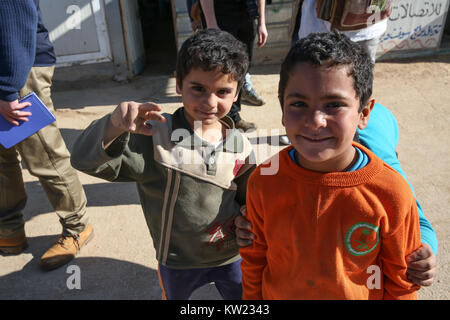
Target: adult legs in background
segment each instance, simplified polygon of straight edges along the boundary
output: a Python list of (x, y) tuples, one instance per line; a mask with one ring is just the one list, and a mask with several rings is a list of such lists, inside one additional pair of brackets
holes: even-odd
[[(0, 149), (0, 186), (1, 190), (0, 205), (0, 238), (13, 238), (22, 237), (26, 242), (22, 212), (26, 202), (26, 195), (18, 158), (19, 153), (30, 173), (38, 178), (52, 206), (58, 215), (62, 228), (62, 235), (56, 244), (45, 253), (41, 260), (41, 266), (46, 269), (53, 269), (71, 260), (76, 254), (80, 248), (92, 235), (92, 227), (87, 228), (88, 220), (86, 213), (86, 198), (83, 188), (75, 170), (70, 166), (70, 156), (57, 125), (53, 123), (34, 134), (9, 150)], [(51, 98), (51, 85), (54, 67), (32, 67), (25, 86), (18, 94), (22, 97), (33, 90), (52, 112), (54, 110)], [(20, 251), (11, 253), (20, 253)]]

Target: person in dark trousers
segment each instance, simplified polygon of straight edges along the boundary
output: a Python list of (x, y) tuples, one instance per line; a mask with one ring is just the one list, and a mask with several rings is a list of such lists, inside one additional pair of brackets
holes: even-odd
[[(258, 47), (262, 47), (266, 43), (268, 35), (265, 20), (265, 0), (250, 1), (246, 0), (200, 0), (201, 5), (204, 17), (204, 24), (208, 28), (217, 28), (228, 32), (247, 45), (250, 62), (253, 54), (253, 46), (256, 35), (258, 35)], [(228, 115), (235, 121), (236, 127), (245, 131), (251, 130), (256, 128), (256, 124), (242, 120), (239, 114), (241, 107), (241, 103), (242, 89), (238, 99), (233, 105)]]

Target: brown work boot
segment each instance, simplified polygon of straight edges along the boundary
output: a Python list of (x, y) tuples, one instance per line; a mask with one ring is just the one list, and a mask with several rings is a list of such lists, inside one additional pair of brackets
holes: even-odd
[(242, 119), (235, 123), (235, 127), (244, 131), (245, 132), (249, 131), (250, 130), (255, 130), (256, 128), (256, 127), (255, 123), (245, 121), (245, 120)]
[(40, 264), (41, 268), (48, 271), (59, 267), (67, 263), (73, 259), (80, 250), (82, 246), (88, 243), (92, 239), (94, 235), (92, 226), (88, 225), (83, 232), (78, 235), (74, 236), (65, 236), (61, 235), (53, 246), (41, 257)]
[(21, 235), (13, 238), (0, 238), (0, 252), (6, 254), (19, 254), (23, 252), (28, 246), (27, 239), (25, 235)]

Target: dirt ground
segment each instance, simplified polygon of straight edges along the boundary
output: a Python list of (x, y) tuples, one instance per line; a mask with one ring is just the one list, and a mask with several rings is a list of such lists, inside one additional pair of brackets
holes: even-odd
[[(57, 218), (36, 179), (23, 169), (29, 200), (25, 211), (26, 229), (30, 245), (24, 254), (17, 256), (0, 256), (0, 299), (160, 299), (161, 293), (159, 287), (154, 249), (140, 207), (134, 184), (124, 183), (113, 184), (79, 173), (80, 179), (84, 185), (88, 200), (88, 213), (95, 230), (95, 237), (69, 265), (77, 265), (81, 271), (81, 289), (69, 289), (67, 285), (71, 273), (67, 266), (48, 273), (42, 272), (38, 266), (39, 258), (50, 246), (62, 230)], [(375, 70), (374, 95), (377, 101), (390, 109), (398, 119), (400, 134), (398, 153), (402, 166), (413, 186), (425, 213), (435, 229), (439, 241), (438, 264), (438, 275), (434, 284), (419, 291), (419, 299), (449, 299), (450, 261), (450, 219), (447, 215), (450, 204), (450, 55), (431, 58), (382, 62), (377, 63)], [(169, 75), (173, 70), (168, 70), (166, 75), (155, 75), (148, 71), (126, 84), (115, 83), (105, 76), (85, 77), (75, 82), (68, 80), (74, 69), (57, 69), (53, 95), (59, 127), (70, 150), (76, 136), (92, 121), (109, 112), (121, 101), (128, 100), (157, 102), (166, 110), (170, 112), (181, 106), (181, 99), (175, 92), (175, 79)], [(259, 155), (260, 160), (278, 151), (279, 147), (255, 138), (284, 134), (281, 122), (281, 112), (277, 98), (277, 90), (279, 65), (254, 67), (251, 71), (254, 87), (267, 102), (263, 107), (243, 106), (242, 118), (256, 122), (260, 130), (250, 135), (252, 143), (263, 145)], [(218, 293), (211, 284), (194, 292), (193, 299), (219, 299)]]

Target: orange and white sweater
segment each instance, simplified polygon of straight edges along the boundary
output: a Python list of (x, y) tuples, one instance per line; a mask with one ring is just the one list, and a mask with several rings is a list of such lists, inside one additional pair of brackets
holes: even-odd
[(407, 183), (399, 174), (366, 148), (358, 144), (353, 144), (369, 156), (370, 161), (364, 168), (351, 172), (322, 173), (305, 170), (294, 163), (288, 153), (292, 147), (283, 150), (274, 157), (279, 157), (279, 171), (274, 175), (261, 175), (261, 169), (264, 165), (258, 167), (249, 180), (247, 196), (248, 217), (252, 224), (256, 239), (252, 245), (241, 249), (244, 299), (416, 299), (419, 287), (406, 280), (406, 256), (420, 247), (419, 221), (415, 199)]

